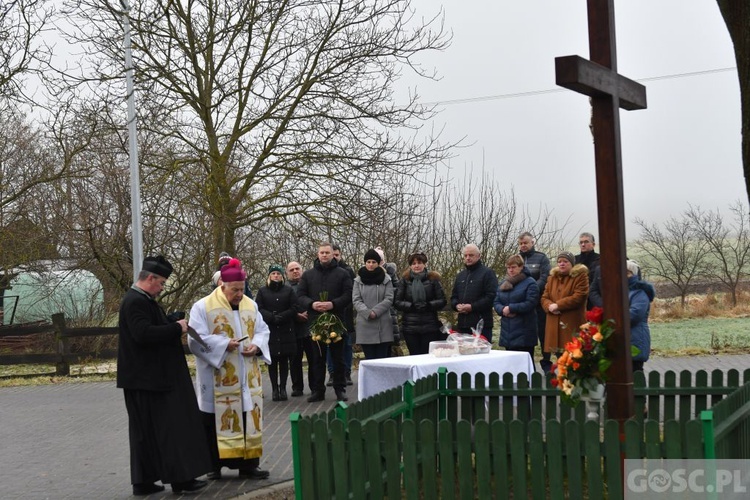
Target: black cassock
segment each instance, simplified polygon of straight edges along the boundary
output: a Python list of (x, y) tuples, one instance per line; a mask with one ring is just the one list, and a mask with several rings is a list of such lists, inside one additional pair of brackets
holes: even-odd
[(163, 483), (185, 482), (211, 471), (211, 457), (181, 340), (181, 326), (169, 322), (160, 306), (141, 291), (130, 289), (124, 298), (120, 310), (120, 329), (118, 363), (118, 387), (123, 388), (129, 419), (131, 478), (132, 484), (153, 483), (160, 479)]

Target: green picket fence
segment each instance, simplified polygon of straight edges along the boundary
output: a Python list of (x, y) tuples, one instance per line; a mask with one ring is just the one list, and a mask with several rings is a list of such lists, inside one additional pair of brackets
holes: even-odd
[(639, 371), (634, 378), (637, 417), (626, 423), (622, 442), (617, 421), (606, 419), (604, 407), (598, 420), (587, 420), (585, 404), (573, 409), (560, 404), (559, 391), (538, 373), (529, 380), (521, 374), (514, 385), (512, 374), (478, 374), (474, 379), (441, 369), (438, 373), (350, 405), (341, 402), (332, 411), (304, 417), (297, 413), (291, 415), (296, 495), (298, 499), (461, 498), (622, 498), (621, 458), (701, 458), (709, 455), (712, 438), (702, 439), (707, 411), (714, 410), (713, 422), (722, 433), (716, 443), (728, 441), (727, 421), (731, 421), (734, 434), (747, 431), (747, 415), (736, 417), (738, 405), (744, 409), (748, 403), (728, 403), (750, 385), (750, 369), (744, 372), (742, 389), (738, 372), (682, 372), (650, 373), (648, 379)]

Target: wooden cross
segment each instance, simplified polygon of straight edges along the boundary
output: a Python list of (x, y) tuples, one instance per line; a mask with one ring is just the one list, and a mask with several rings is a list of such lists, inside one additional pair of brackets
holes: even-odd
[(622, 430), (624, 422), (634, 415), (632, 371), (630, 348), (629, 305), (626, 271), (626, 247), (620, 133), (619, 108), (633, 110), (646, 108), (646, 87), (617, 74), (614, 13), (614, 0), (587, 0), (590, 61), (577, 56), (556, 57), (556, 84), (589, 96), (592, 102), (592, 127), (594, 135), (599, 236), (601, 243), (601, 275), (604, 316), (615, 320), (615, 334), (610, 337), (608, 346), (615, 353), (608, 374), (610, 378), (607, 384), (607, 409), (609, 417), (618, 420)]

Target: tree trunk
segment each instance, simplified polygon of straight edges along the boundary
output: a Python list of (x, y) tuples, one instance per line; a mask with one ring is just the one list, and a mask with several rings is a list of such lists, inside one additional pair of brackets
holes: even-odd
[(733, 42), (741, 95), (741, 114), (742, 152), (743, 170), (748, 198), (750, 202), (750, 3), (746, 0), (716, 0)]

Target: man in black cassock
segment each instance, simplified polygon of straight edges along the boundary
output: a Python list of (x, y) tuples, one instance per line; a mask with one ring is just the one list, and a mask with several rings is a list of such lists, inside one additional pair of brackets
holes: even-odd
[(206, 481), (194, 479), (212, 470), (210, 454), (180, 336), (187, 331), (187, 320), (170, 321), (156, 299), (172, 271), (172, 265), (162, 256), (145, 258), (137, 281), (126, 294), (121, 303), (119, 314), (119, 337), (117, 387), (124, 389), (124, 397), (129, 419), (129, 427), (131, 480), (134, 495), (146, 495), (163, 491), (165, 486), (154, 484), (159, 480), (165, 484), (170, 483), (175, 493), (198, 491), (207, 485)]

